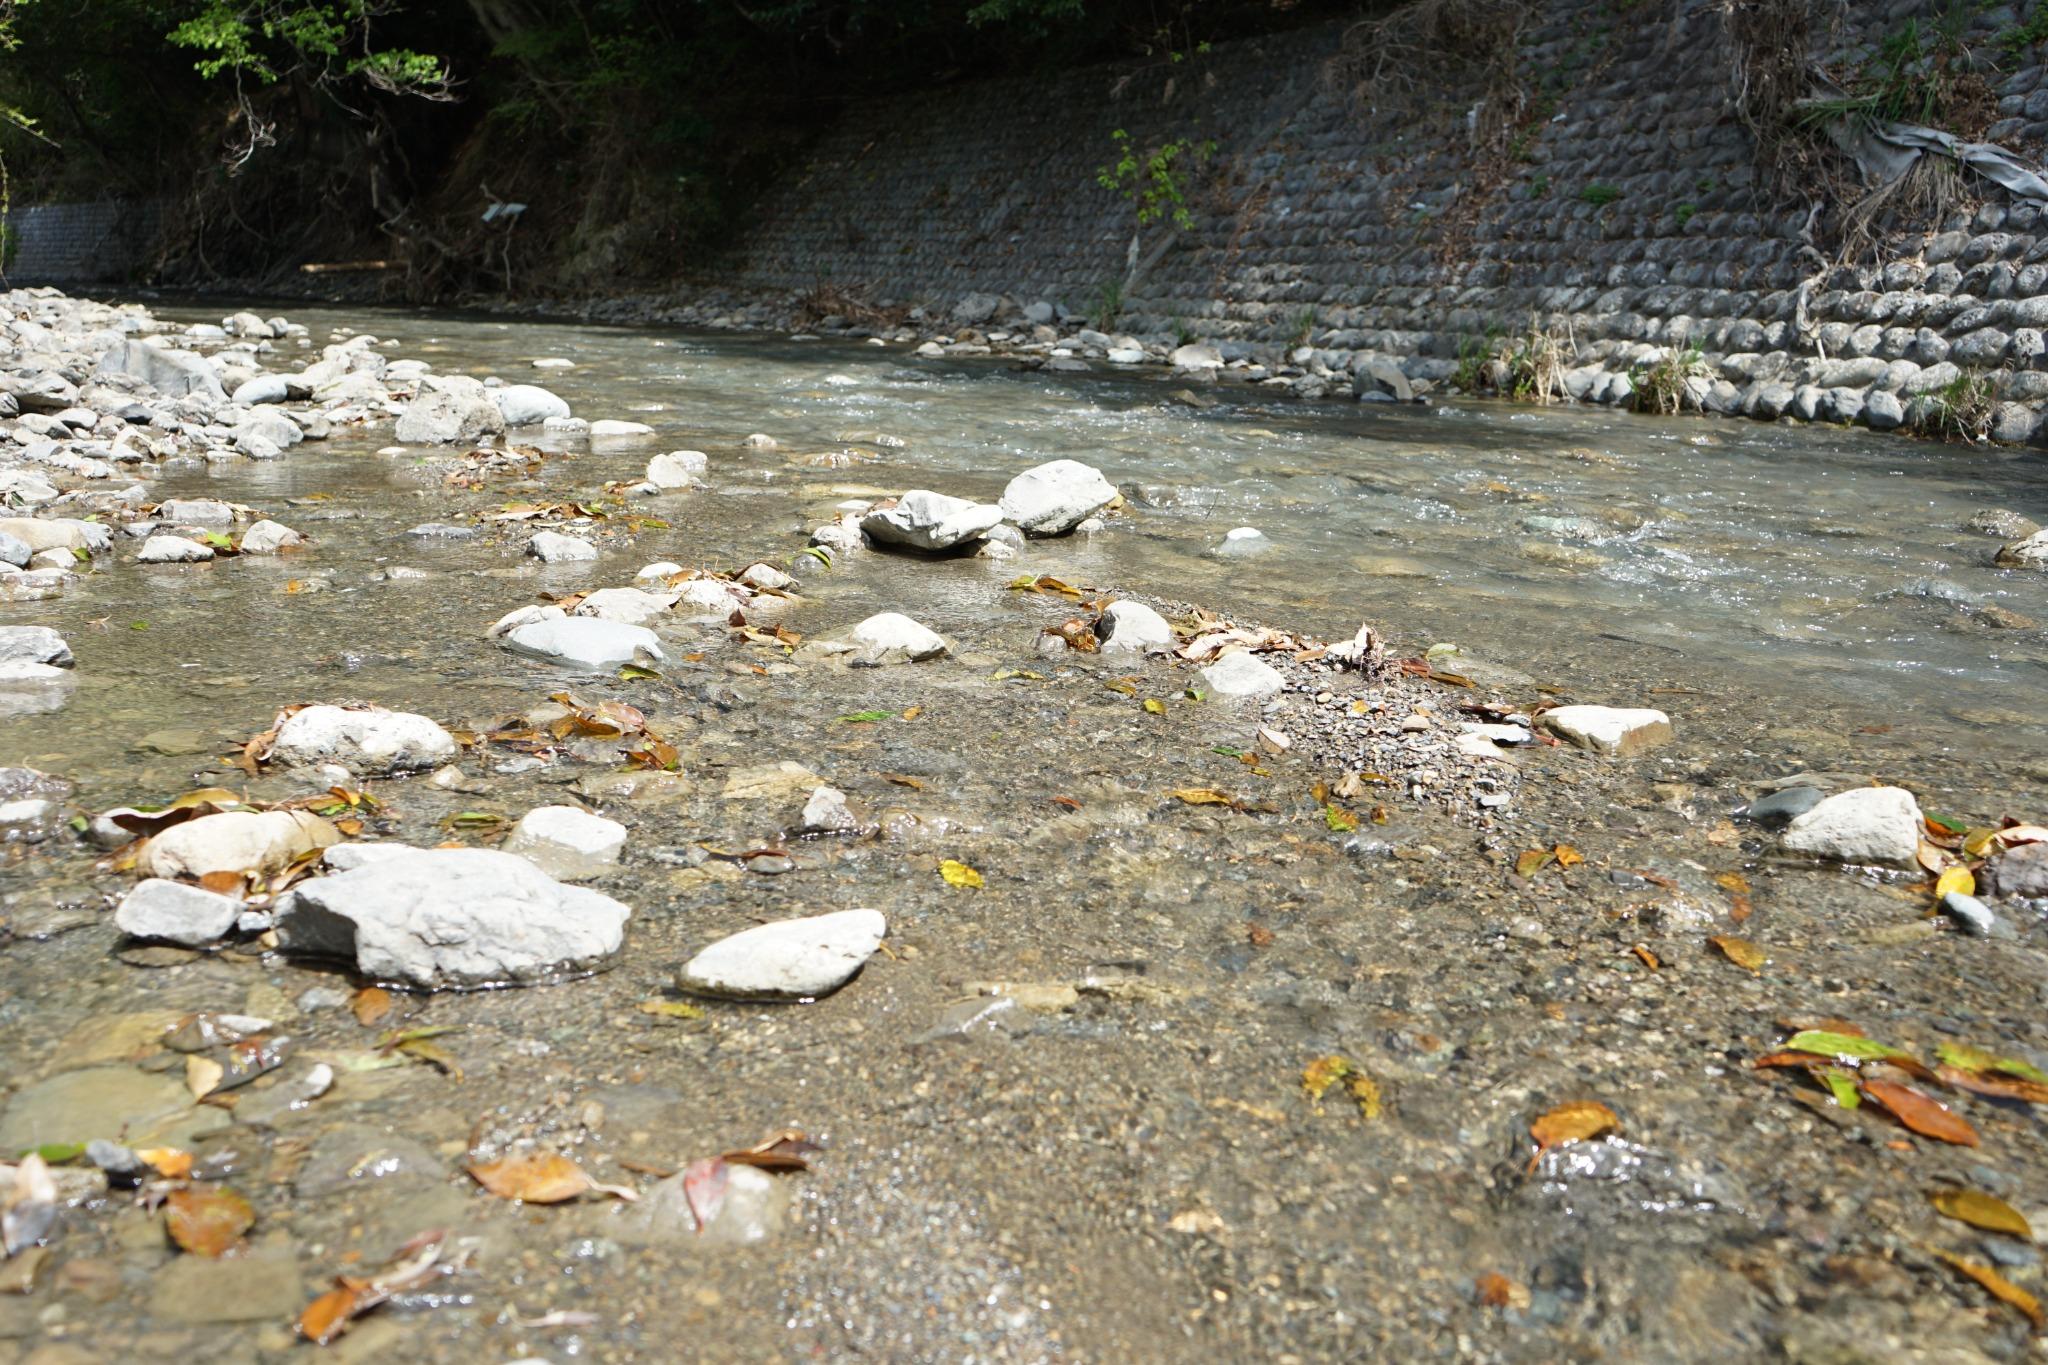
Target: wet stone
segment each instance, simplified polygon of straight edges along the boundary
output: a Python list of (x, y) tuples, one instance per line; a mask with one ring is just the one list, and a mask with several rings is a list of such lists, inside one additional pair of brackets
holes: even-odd
[(151, 1289), (149, 1312), (159, 1320), (192, 1324), (260, 1322), (289, 1319), (305, 1306), (306, 1292), (293, 1254), (288, 1249), (261, 1249), (249, 1255), (215, 1260), (197, 1256), (180, 1256), (157, 1273)]
[(18, 1152), (47, 1144), (82, 1143), (101, 1137), (133, 1145), (182, 1145), (203, 1134), (223, 1129), (232, 1120), (221, 1110), (196, 1107), (184, 1084), (172, 1078), (110, 1065), (67, 1072), (23, 1087), (8, 1100), (4, 1113), (0, 1113), (0, 1150)]
[(872, 910), (852, 910), (761, 925), (726, 938), (700, 951), (679, 973), (681, 988), (703, 994), (749, 999), (805, 999), (831, 994), (856, 974), (880, 945), (888, 927), (884, 915)]
[(1790, 786), (1762, 797), (1750, 804), (1746, 817), (1752, 822), (1770, 829), (1782, 828), (1820, 803), (1826, 795), (1821, 788), (1810, 786)]
[(1864, 787), (1830, 796), (1790, 822), (1782, 839), (1787, 849), (1839, 861), (1857, 863), (1915, 864), (1923, 823), (1920, 809), (1911, 794), (1897, 787)]

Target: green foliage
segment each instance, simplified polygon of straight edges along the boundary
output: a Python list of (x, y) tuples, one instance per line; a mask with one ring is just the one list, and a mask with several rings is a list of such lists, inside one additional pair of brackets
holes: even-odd
[(1673, 212), (1678, 226), (1682, 231), (1697, 213), (1697, 206), (1688, 202), (1679, 204)]
[(1490, 325), (1483, 337), (1464, 337), (1459, 347), (1457, 368), (1450, 383), (1461, 392), (1477, 393), (1487, 386), (1487, 374), (1490, 362), (1500, 353), (1502, 330), (1496, 325)]
[(166, 35), (171, 44), (200, 53), (194, 69), (209, 79), (227, 74), (271, 84), (294, 72), (311, 71), (320, 79), (360, 77), (379, 88), (403, 93), (430, 93), (446, 89), (450, 77), (444, 58), (408, 49), (372, 48), (374, 21), (398, 8), (396, 0), (264, 0), (252, 5), (246, 0), (200, 0), (200, 10), (176, 25)]
[(2010, 26), (2000, 32), (1992, 41), (2009, 63), (2018, 63), (2037, 45), (2048, 40), (2048, 0), (2035, 0), (2032, 10), (2023, 21)]
[(1213, 140), (1196, 143), (1181, 138), (1166, 142), (1148, 154), (1140, 153), (1125, 129), (1112, 131), (1118, 159), (1097, 169), (1097, 182), (1104, 188), (1120, 194), (1132, 203), (1140, 226), (1168, 218), (1178, 230), (1187, 230), (1193, 226), (1193, 216), (1187, 205), (1186, 163), (1204, 164), (1214, 153), (1216, 146)]
[(1603, 207), (1616, 201), (1623, 197), (1623, 191), (1615, 185), (1598, 182), (1586, 184), (1581, 190), (1579, 196), (1581, 200), (1596, 207)]
[(1688, 380), (1706, 377), (1709, 373), (1701, 351), (1694, 345), (1681, 350), (1667, 350), (1664, 356), (1653, 364), (1632, 374), (1633, 405), (1637, 411), (1667, 415), (1678, 414), (1688, 400)]
[(1978, 443), (1988, 440), (1997, 415), (2000, 385), (1997, 378), (1981, 371), (1965, 370), (1941, 389), (1925, 396), (1917, 428), (1924, 434), (1944, 440)]
[(1090, 312), (1090, 319), (1098, 331), (1108, 331), (1123, 311), (1123, 287), (1119, 280), (1109, 280), (1100, 285)]
[(1540, 174), (1531, 178), (1528, 189), (1529, 195), (1533, 200), (1547, 197), (1552, 179), (1546, 174)]

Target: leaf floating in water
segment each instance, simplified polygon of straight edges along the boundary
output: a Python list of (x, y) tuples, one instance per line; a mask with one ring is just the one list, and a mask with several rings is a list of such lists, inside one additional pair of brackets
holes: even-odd
[(203, 1257), (218, 1258), (237, 1245), (255, 1220), (254, 1210), (243, 1197), (223, 1187), (197, 1186), (171, 1192), (165, 1202), (166, 1228), (171, 1238), (183, 1250)]
[(220, 1063), (209, 1058), (197, 1055), (187, 1055), (184, 1080), (194, 1099), (202, 1099), (219, 1089), (226, 1073), (225, 1067)]
[(1993, 1269), (1943, 1250), (1934, 1249), (1933, 1254), (1981, 1286), (1998, 1299), (2025, 1315), (2037, 1331), (2048, 1328), (2048, 1320), (2039, 1301), (2035, 1296), (2013, 1284)]
[(189, 1177), (193, 1164), (193, 1157), (189, 1152), (172, 1148), (147, 1148), (135, 1150), (136, 1157), (166, 1179), (183, 1179)]
[(1602, 1102), (1586, 1100), (1568, 1102), (1555, 1107), (1537, 1118), (1529, 1129), (1538, 1146), (1528, 1165), (1532, 1172), (1543, 1154), (1552, 1148), (1619, 1132), (1622, 1125), (1617, 1115)]
[(686, 1002), (651, 999), (639, 1003), (637, 1008), (640, 1012), (659, 1017), (683, 1020), (694, 1020), (705, 1018), (704, 1009)]
[(1815, 1073), (1829, 1090), (1836, 1105), (1845, 1110), (1858, 1109), (1862, 1102), (1855, 1075), (1836, 1067), (1822, 1067)]
[(592, 1179), (570, 1159), (558, 1153), (532, 1152), (506, 1156), (488, 1163), (472, 1163), (466, 1167), (467, 1172), (491, 1194), (500, 1198), (540, 1204), (560, 1203), (572, 1199), (594, 1187)]
[(971, 889), (981, 889), (985, 886), (982, 874), (967, 864), (951, 859), (945, 859), (939, 865), (940, 874), (947, 884), (956, 888)]
[(1913, 1132), (1955, 1145), (1974, 1147), (1979, 1145), (1979, 1136), (1967, 1121), (1931, 1097), (1902, 1083), (1871, 1078), (1860, 1081), (1863, 1096), (1890, 1112), (1900, 1123)]
[(1759, 974), (1767, 959), (1764, 950), (1752, 941), (1736, 936), (1723, 935), (1710, 937), (1709, 941), (1731, 962), (1755, 974)]
[(1933, 1192), (1929, 1197), (1937, 1210), (1945, 1216), (1983, 1230), (2007, 1234), (2025, 1241), (2031, 1241), (2033, 1236), (2029, 1221), (2017, 1210), (1997, 1197), (1969, 1188), (1951, 1188)]
[(340, 1336), (349, 1322), (359, 1311), (360, 1296), (357, 1290), (344, 1286), (326, 1292), (314, 1300), (301, 1314), (296, 1324), (297, 1333), (318, 1345), (330, 1344)]
[(1750, 893), (1751, 887), (1747, 880), (1741, 873), (1729, 872), (1715, 876), (1715, 883), (1734, 895), (1742, 896)]

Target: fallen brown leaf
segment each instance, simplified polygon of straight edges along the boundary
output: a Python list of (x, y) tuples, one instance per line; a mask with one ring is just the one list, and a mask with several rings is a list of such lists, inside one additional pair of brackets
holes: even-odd
[(1863, 1096), (1888, 1111), (1911, 1131), (1951, 1144), (1974, 1147), (1979, 1145), (1979, 1136), (1968, 1122), (1942, 1104), (1921, 1092), (1901, 1083), (1866, 1077), (1858, 1083)]
[(246, 1199), (226, 1188), (214, 1186), (195, 1186), (171, 1192), (165, 1200), (166, 1229), (174, 1242), (185, 1251), (208, 1258), (218, 1258), (239, 1243), (243, 1235), (255, 1222), (255, 1212)]
[(1620, 1131), (1619, 1117), (1606, 1105), (1597, 1101), (1584, 1100), (1564, 1103), (1544, 1113), (1532, 1123), (1530, 1131), (1538, 1146), (1529, 1163), (1529, 1170), (1533, 1171), (1544, 1152), (1552, 1148)]

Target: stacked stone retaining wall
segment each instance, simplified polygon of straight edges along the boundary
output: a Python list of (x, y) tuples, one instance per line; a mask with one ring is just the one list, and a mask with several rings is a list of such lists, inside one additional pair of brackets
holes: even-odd
[(11, 285), (110, 283), (133, 279), (143, 270), (154, 247), (161, 225), (161, 204), (146, 200), (111, 199), (98, 201), (49, 204), (16, 209), (6, 219), (5, 277)]
[[(1897, 425), (1962, 376), (1996, 375), (2001, 439), (2032, 438), (2048, 391), (2048, 230), (2039, 207), (1966, 175), (1966, 203), (1941, 222), (1905, 223), (1870, 265), (1834, 267), (1807, 240), (1808, 206), (1770, 203), (1760, 191), (1755, 146), (1734, 108), (1734, 53), (1719, 4), (1698, 0), (1533, 0), (1516, 59), (1522, 88), (1541, 103), (1504, 156), (1477, 149), (1468, 117), (1481, 91), (1446, 89), (1404, 111), (1363, 109), (1330, 68), (1346, 26), (1325, 26), (1156, 61), (942, 89), (854, 109), (761, 204), (737, 281), (765, 289), (835, 286), (869, 298), (949, 307), (963, 295), (983, 291), (1089, 313), (1114, 300), (1124, 330), (1189, 332), (1244, 351), (1309, 340), (1320, 363), (1347, 370), (1370, 358), (1397, 361), (1411, 378), (1448, 379), (1461, 356), (1537, 324), (1564, 335), (1571, 396), (1619, 401), (1655, 362), (1695, 347), (1703, 355), (1686, 400), (1707, 410)], [(1187, 179), (1188, 226), (1136, 226), (1131, 202), (1097, 183), (1120, 128), (1141, 151), (1178, 141), (1215, 150)], [(2000, 60), (1993, 139), (2036, 164), (2048, 140), (2048, 91), (2038, 49)], [(1939, 22), (1941, 0), (1841, 6), (1837, 54), (1853, 59), (1907, 21)], [(1964, 41), (1987, 49), (2025, 17), (2018, 8), (1970, 9)]]

